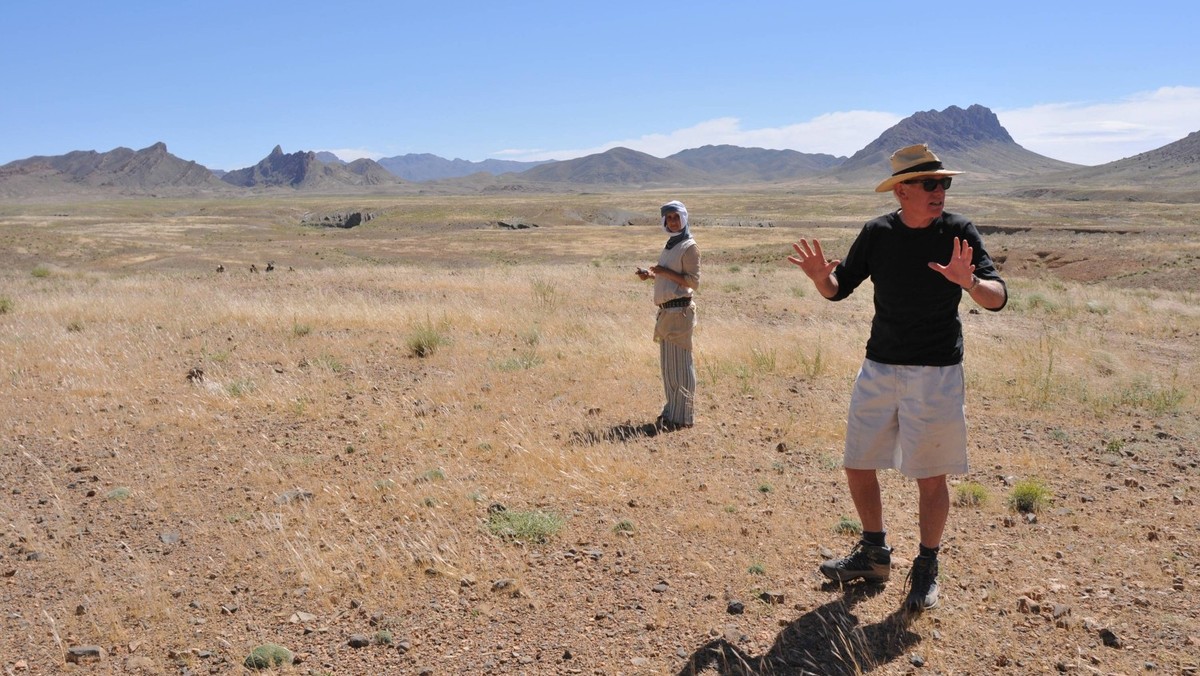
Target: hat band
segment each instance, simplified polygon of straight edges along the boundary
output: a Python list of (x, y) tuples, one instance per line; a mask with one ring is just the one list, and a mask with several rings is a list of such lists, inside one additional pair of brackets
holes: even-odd
[(931, 161), (910, 167), (894, 173), (891, 176), (897, 176), (905, 174), (941, 170), (943, 166), (942, 161)]

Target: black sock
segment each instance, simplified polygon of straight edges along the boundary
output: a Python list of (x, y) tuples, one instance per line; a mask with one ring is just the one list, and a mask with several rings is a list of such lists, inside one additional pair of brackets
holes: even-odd
[(886, 531), (876, 532), (862, 531), (862, 541), (873, 546), (885, 546)]
[(919, 556), (929, 558), (936, 559), (941, 546), (931, 548), (927, 547), (923, 544), (919, 546)]

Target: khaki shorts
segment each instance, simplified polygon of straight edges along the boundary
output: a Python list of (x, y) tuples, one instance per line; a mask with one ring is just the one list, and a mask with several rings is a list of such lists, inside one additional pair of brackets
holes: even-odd
[(673, 308), (660, 308), (657, 312), (657, 318), (654, 331), (654, 340), (670, 343), (687, 350), (692, 350), (692, 338), (697, 321), (696, 306), (693, 304), (687, 307)]
[(844, 460), (845, 467), (852, 469), (896, 469), (909, 478), (919, 479), (948, 474), (965, 474), (968, 470), (964, 400), (965, 389), (962, 364), (944, 367), (891, 365), (865, 360), (856, 379), (849, 409)]

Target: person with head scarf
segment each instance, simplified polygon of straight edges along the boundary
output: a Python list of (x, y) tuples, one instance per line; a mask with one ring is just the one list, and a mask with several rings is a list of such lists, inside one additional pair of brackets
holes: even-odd
[(849, 492), (862, 524), (862, 537), (848, 556), (823, 562), (819, 571), (831, 580), (884, 583), (890, 576), (892, 548), (887, 544), (878, 469), (894, 469), (917, 484), (919, 547), (908, 576), (908, 590), (902, 608), (917, 613), (939, 605), (938, 554), (949, 512), (948, 475), (968, 472), (967, 433), (964, 404), (963, 331), (958, 309), (964, 295), (983, 308), (997, 312), (1007, 304), (1007, 290), (973, 222), (943, 209), (954, 175), (924, 143), (898, 149), (891, 157), (892, 174), (876, 187), (876, 192), (892, 192), (900, 208), (865, 224), (842, 261), (826, 259), (819, 241), (799, 240), (788, 260), (802, 269), (822, 296), (834, 302), (848, 297), (866, 278), (872, 281), (874, 312), (864, 361), (855, 380), (849, 407), (843, 461)]
[(636, 274), (641, 280), (654, 279), (653, 302), (658, 308), (653, 340), (660, 344), (661, 370), (666, 402), (655, 424), (655, 430), (668, 431), (693, 426), (696, 379), (693, 358), (693, 335), (697, 320), (693, 295), (700, 282), (700, 251), (689, 230), (687, 209), (681, 201), (671, 201), (660, 208), (662, 226), (669, 237), (656, 265), (648, 269), (638, 268)]

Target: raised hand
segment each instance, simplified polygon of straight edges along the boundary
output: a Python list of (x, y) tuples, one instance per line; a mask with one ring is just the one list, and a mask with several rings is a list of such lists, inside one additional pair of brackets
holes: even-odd
[(973, 257), (973, 249), (966, 240), (955, 237), (953, 241), (953, 250), (948, 264), (944, 265), (932, 261), (928, 264), (930, 268), (939, 272), (948, 280), (964, 288), (969, 287), (972, 283), (975, 267), (972, 263)]
[(796, 255), (789, 256), (788, 261), (800, 267), (811, 280), (818, 283), (828, 279), (840, 262), (840, 260), (826, 261), (820, 242), (815, 239), (810, 243), (803, 238), (792, 245)]

